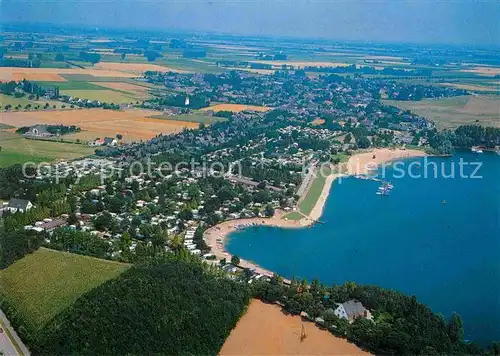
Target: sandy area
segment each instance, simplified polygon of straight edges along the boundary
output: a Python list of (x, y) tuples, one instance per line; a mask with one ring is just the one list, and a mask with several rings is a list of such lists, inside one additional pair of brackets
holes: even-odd
[(375, 149), (368, 152), (357, 154), (350, 158), (347, 164), (348, 173), (352, 175), (362, 174), (366, 174), (371, 170), (376, 169), (378, 165), (401, 159), (413, 157), (419, 157), (427, 155), (423, 151), (411, 149), (395, 149), (384, 148), (380, 149)]
[(96, 137), (100, 137), (104, 133), (110, 136), (121, 134), (127, 137), (149, 139), (161, 133), (166, 134), (180, 132), (184, 127), (193, 128), (199, 127), (198, 123), (179, 121), (148, 118), (149, 116), (161, 114), (159, 112), (150, 110), (130, 110), (118, 111), (98, 109), (81, 109), (79, 110), (49, 111), (19, 112), (0, 112), (0, 123), (18, 127), (25, 126), (31, 126), (37, 124), (56, 124), (75, 125), (86, 131), (92, 132), (96, 132)]
[[(346, 340), (335, 336), (326, 330), (322, 330), (312, 323), (305, 321), (299, 316), (286, 315), (281, 311), (279, 306), (264, 303), (259, 300), (252, 300), (246, 313), (238, 322), (221, 349), (220, 355), (349, 355), (370, 355)], [(303, 325), (307, 337), (302, 342), (300, 340)]]
[(316, 202), (308, 217), (303, 218), (311, 221), (311, 222), (320, 220), (322, 214), (327, 200), (329, 196), (332, 186), (335, 180), (344, 176), (344, 175), (339, 173), (337, 174), (333, 174), (326, 177), (325, 183), (322, 191), (320, 196)]
[(240, 112), (242, 111), (249, 110), (261, 112), (265, 112), (273, 109), (269, 107), (251, 105), (235, 104), (219, 104), (217, 105), (216, 105), (201, 109), (201, 111), (208, 111), (210, 110), (215, 112), (224, 111)]
[[(226, 221), (211, 228), (206, 230), (204, 234), (204, 238), (208, 246), (211, 246), (211, 253), (215, 255), (219, 259), (226, 258), (229, 262), (231, 255), (224, 249), (224, 244), (230, 234), (238, 229), (246, 226), (257, 225), (270, 226), (288, 228), (299, 228), (310, 225), (313, 221), (303, 219), (298, 221), (292, 220), (286, 220), (282, 218), (286, 213), (280, 210), (276, 210), (275, 215), (270, 218), (255, 218), (241, 219)], [(240, 259), (240, 266), (253, 269), (262, 274), (273, 276), (272, 272), (262, 268), (250, 261)]]
[(316, 126), (321, 125), (325, 123), (325, 121), (326, 120), (322, 119), (319, 118), (314, 120), (310, 123), (314, 126)]

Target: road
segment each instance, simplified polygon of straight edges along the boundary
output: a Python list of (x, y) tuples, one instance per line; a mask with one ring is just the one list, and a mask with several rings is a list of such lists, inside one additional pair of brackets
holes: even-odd
[(4, 354), (6, 356), (14, 356), (23, 355), (28, 356), (30, 355), (29, 351), (10, 324), (4, 313), (0, 309), (0, 349)]

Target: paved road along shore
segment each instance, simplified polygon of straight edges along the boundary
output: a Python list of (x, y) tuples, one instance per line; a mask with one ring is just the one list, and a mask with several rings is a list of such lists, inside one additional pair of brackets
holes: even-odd
[(31, 354), (28, 349), (24, 344), (10, 324), (5, 314), (0, 309), (0, 328), (2, 329), (0, 333), (0, 349), (4, 354), (6, 356), (14, 356), (23, 355), (27, 356)]

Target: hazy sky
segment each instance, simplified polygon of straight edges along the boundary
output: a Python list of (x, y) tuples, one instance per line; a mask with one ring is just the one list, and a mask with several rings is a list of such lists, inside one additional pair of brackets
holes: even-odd
[(18, 22), (92, 25), (99, 27), (118, 27), (148, 29), (177, 29), (255, 35), (273, 35), (299, 37), (316, 37), (345, 40), (405, 42), (456, 43), (500, 45), (500, 0), (443, 0), (439, 1), (421, 0), (346, 0), (342, 1), (332, 0), (0, 0), (2, 22)]

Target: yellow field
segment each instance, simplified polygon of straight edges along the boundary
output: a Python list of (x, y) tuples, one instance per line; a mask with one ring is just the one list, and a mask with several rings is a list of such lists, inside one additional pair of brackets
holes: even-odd
[(465, 72), (478, 74), (484, 76), (491, 76), (500, 75), (500, 68), (496, 67), (488, 67), (478, 66), (471, 69), (467, 69), (461, 70), (461, 72)]
[[(264, 303), (259, 300), (252, 300), (247, 312), (239, 321), (228, 337), (221, 350), (219, 355), (340, 355), (370, 355), (346, 340), (335, 336), (325, 330), (320, 329), (310, 322), (302, 322), (301, 317), (283, 314), (278, 306)], [(300, 337), (302, 330), (302, 326), (304, 326), (307, 337), (301, 341)]]
[(11, 81), (13, 80), (18, 81), (24, 79), (36, 81), (67, 81), (60, 74), (81, 74), (91, 75), (97, 77), (112, 77), (129, 78), (138, 76), (134, 74), (122, 71), (118, 71), (102, 69), (92, 69), (70, 68), (27, 68), (5, 67), (0, 67), (0, 81)]
[(450, 83), (441, 83), (441, 85), (446, 86), (473, 91), (495, 92), (500, 90), (500, 83), (496, 83), (496, 85), (494, 86), (476, 85), (470, 84)]
[(31, 126), (37, 124), (54, 124), (75, 125), (88, 132), (95, 133), (96, 137), (105, 135), (113, 137), (117, 134), (121, 134), (125, 137), (133, 137), (134, 139), (149, 139), (161, 133), (166, 134), (180, 132), (184, 127), (191, 128), (197, 128), (200, 124), (192, 122), (156, 119), (149, 118), (149, 116), (162, 114), (159, 112), (148, 110), (137, 110), (117, 111), (98, 109), (82, 109), (75, 110), (44, 112), (9, 112), (0, 114), (0, 122), (6, 124), (17, 127), (24, 126)]
[(116, 71), (119, 72), (137, 74), (141, 74), (146, 71), (170, 72), (169, 71), (182, 73), (187, 71), (184, 71), (167, 67), (154, 64), (146, 63), (130, 63), (108, 62), (100, 62), (95, 65), (96, 69)]
[(260, 112), (265, 112), (273, 109), (269, 107), (259, 106), (250, 105), (236, 104), (219, 104), (217, 105), (216, 105), (201, 109), (201, 111), (208, 111), (210, 110), (215, 112), (224, 111), (240, 112), (243, 111), (248, 110)]

